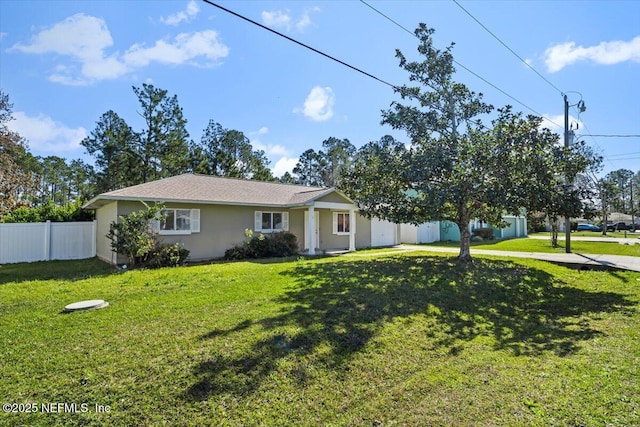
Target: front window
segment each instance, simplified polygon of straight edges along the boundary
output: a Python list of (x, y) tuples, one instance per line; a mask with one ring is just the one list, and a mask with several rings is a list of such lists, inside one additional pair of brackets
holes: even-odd
[(280, 212), (262, 212), (262, 221), (261, 230), (266, 232), (271, 231), (281, 231), (284, 229), (283, 222), (283, 214)]
[(348, 234), (350, 231), (350, 217), (349, 213), (337, 213), (336, 216), (337, 227), (336, 230), (338, 234)]
[(172, 232), (187, 232), (191, 231), (191, 210), (187, 209), (166, 209), (161, 212), (163, 218), (160, 225), (160, 231), (169, 234)]

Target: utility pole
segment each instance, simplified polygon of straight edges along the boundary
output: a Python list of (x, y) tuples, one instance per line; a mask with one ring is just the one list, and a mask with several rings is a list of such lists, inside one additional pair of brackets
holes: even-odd
[(602, 235), (606, 236), (607, 230), (607, 223), (608, 225), (607, 216), (607, 208), (608, 210), (607, 201), (607, 195), (604, 181), (601, 180), (601, 194), (603, 213), (602, 231)]
[[(564, 98), (564, 144), (565, 148), (569, 148), (569, 104), (567, 95), (565, 93)], [(565, 253), (571, 253), (571, 226), (570, 217), (567, 215), (565, 218)], [(565, 174), (565, 195), (568, 200), (569, 194), (569, 177)]]
[[(570, 106), (566, 92), (564, 95), (564, 144), (565, 148), (569, 147), (571, 142), (570, 140), (569, 117), (569, 108)], [(571, 253), (571, 221), (569, 216), (567, 215), (565, 219), (565, 253)], [(567, 202), (569, 197), (569, 190), (572, 189), (573, 182), (569, 182), (569, 176), (565, 174), (566, 194)], [(584, 112), (586, 109), (584, 101), (582, 99), (582, 95), (580, 94), (581, 100), (576, 104), (580, 113)]]
[(633, 174), (630, 179), (630, 196), (631, 216), (632, 220), (631, 221), (632, 225), (632, 229), (631, 231), (635, 232), (635, 219), (634, 212), (633, 191), (633, 178), (634, 180)]

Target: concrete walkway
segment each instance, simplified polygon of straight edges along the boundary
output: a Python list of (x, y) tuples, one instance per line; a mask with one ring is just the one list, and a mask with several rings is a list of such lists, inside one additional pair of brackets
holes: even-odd
[[(635, 235), (631, 233), (627, 233), (627, 237), (625, 238), (623, 233), (615, 233), (615, 237), (583, 236), (571, 236), (572, 241), (609, 242), (609, 243), (616, 242), (622, 244), (640, 244), (640, 236)], [(542, 240), (551, 240), (550, 235), (531, 235), (526, 237), (531, 239)], [(564, 243), (565, 239), (565, 233), (558, 233), (558, 242)], [(612, 232), (610, 235), (614, 235)]]
[[(517, 252), (477, 249), (471, 248), (471, 255), (488, 255), (518, 258), (528, 258), (563, 264), (572, 265), (587, 268), (612, 268), (626, 270), (636, 271), (640, 272), (640, 257), (611, 255), (606, 255), (553, 253), (525, 252)], [(459, 253), (459, 249), (446, 247), (413, 245), (403, 244), (396, 247), (403, 249), (414, 251), (418, 250), (435, 252), (454, 253)]]

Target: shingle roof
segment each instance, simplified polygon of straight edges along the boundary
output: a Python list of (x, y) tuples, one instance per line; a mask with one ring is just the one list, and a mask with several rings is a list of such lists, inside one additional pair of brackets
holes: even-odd
[(281, 206), (286, 207), (303, 205), (325, 195), (332, 193), (336, 190), (332, 188), (309, 187), (297, 185), (219, 177), (195, 174), (184, 174), (176, 176), (129, 187), (101, 194), (87, 203), (84, 207), (91, 209), (97, 208), (107, 203), (111, 200), (133, 200), (156, 201), (187, 202), (218, 204), (263, 206)]

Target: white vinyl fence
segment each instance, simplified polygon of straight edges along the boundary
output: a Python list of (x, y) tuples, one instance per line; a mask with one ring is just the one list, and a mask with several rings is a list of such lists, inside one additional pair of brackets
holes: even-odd
[(48, 221), (44, 223), (0, 224), (0, 264), (53, 260), (66, 260), (92, 258), (96, 255), (96, 221), (90, 222), (52, 222)]

